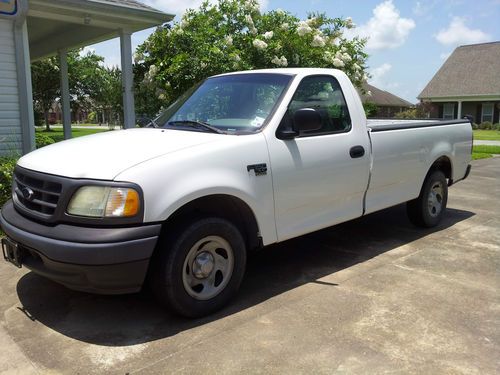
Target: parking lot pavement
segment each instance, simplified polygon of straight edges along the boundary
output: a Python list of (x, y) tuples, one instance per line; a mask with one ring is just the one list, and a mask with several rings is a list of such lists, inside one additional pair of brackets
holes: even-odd
[(125, 296), (98, 296), (70, 291), (23, 269), (19, 270), (4, 262), (0, 264), (0, 371), (8, 373), (118, 373), (180, 373), (199, 374), (222, 373), (357, 373), (492, 374), (500, 372), (500, 274), (500, 158), (474, 161), (471, 177), (450, 188), (448, 215), (441, 226), (433, 230), (416, 229), (409, 224), (402, 205), (344, 224), (265, 249), (252, 257), (241, 292), (231, 306), (216, 315), (200, 320), (187, 320), (172, 316), (157, 306), (147, 293)]

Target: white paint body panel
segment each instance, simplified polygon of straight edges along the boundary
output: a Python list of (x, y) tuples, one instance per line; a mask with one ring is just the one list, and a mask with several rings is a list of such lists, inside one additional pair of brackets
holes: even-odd
[[(52, 174), (70, 177), (136, 182), (143, 189), (145, 202), (144, 222), (161, 222), (187, 203), (198, 198), (215, 194), (227, 194), (243, 200), (255, 214), (264, 245), (294, 237), (361, 216), (365, 205), (368, 213), (404, 202), (417, 197), (426, 174), (434, 161), (445, 155), (452, 161), (453, 179), (463, 178), (471, 158), (472, 134), (470, 124), (457, 124), (444, 126), (373, 132), (370, 138), (362, 105), (357, 92), (343, 72), (330, 69), (273, 69), (268, 72), (291, 74), (295, 77), (266, 127), (259, 133), (239, 136), (174, 130), (148, 129), (136, 129), (105, 133), (62, 142), (33, 152), (20, 159), (19, 165), (26, 168)], [(351, 132), (285, 140), (276, 139), (276, 130), (301, 79), (307, 75), (333, 75), (342, 87), (352, 121)], [(267, 163), (268, 174), (260, 176), (247, 169), (247, 165)], [(362, 145), (366, 151), (364, 157), (352, 159), (349, 154), (350, 147)], [(370, 127), (382, 126), (392, 121), (369, 122)]]
[(44, 147), (22, 157), (17, 163), (22, 167), (46, 173), (75, 178), (83, 178), (112, 180), (121, 172), (136, 165), (157, 157), (217, 140), (221, 137), (215, 134), (154, 129), (133, 129), (100, 133), (84, 137), (76, 138)]
[[(301, 70), (283, 103), (282, 113), (275, 116), (278, 122), (264, 129), (269, 149), (274, 183), (275, 211), (278, 239), (281, 241), (361, 216), (363, 211), (363, 197), (368, 183), (370, 160), (369, 151), (361, 158), (351, 159), (349, 152), (351, 147), (360, 145), (369, 150), (369, 139), (367, 133), (363, 108), (358, 96), (346, 75), (338, 71), (315, 69), (311, 73)], [(352, 129), (347, 133), (322, 135), (286, 140), (277, 139), (275, 133), (281, 119), (287, 110), (287, 106), (301, 80), (310, 74), (319, 75), (334, 75), (343, 89), (344, 95), (352, 120)]]
[(472, 132), (470, 124), (464, 123), (446, 126), (427, 127), (377, 132), (371, 132), (373, 148), (373, 166), (370, 186), (366, 196), (366, 214), (379, 210), (416, 198), (419, 194), (424, 179), (431, 166), (439, 157), (446, 156), (452, 161), (452, 179), (458, 180), (464, 177), (467, 167), (471, 160)]

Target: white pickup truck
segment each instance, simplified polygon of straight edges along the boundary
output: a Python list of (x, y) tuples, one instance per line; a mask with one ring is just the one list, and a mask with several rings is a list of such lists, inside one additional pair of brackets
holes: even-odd
[(275, 69), (231, 73), (208, 78), (181, 97), (147, 128), (109, 132), (66, 141), (37, 150), (20, 158), (15, 171), (12, 200), (3, 207), (0, 217), (1, 227), (8, 236), (1, 242), (5, 259), (73, 289), (92, 292), (114, 294), (135, 292), (148, 283), (158, 299), (179, 314), (194, 317), (208, 314), (222, 307), (237, 291), (244, 275), (247, 255), (250, 251), (359, 217), (407, 201), (409, 219), (416, 225), (430, 227), (437, 225), (445, 212), (449, 185), (467, 177), (470, 170), (472, 139), (471, 125), (467, 120), (445, 121), (367, 121), (360, 98), (347, 76), (340, 71), (329, 69)]

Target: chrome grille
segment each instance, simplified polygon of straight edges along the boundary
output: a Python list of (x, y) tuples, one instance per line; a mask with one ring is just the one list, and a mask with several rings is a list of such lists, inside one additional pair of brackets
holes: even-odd
[(14, 176), (14, 193), (18, 204), (22, 205), (25, 209), (39, 213), (49, 217), (54, 215), (62, 190), (62, 185), (59, 183), (45, 179), (42, 174), (38, 174), (35, 176), (16, 169)]

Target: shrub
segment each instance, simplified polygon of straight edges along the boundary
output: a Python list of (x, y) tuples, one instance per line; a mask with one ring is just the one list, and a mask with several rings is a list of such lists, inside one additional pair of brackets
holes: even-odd
[(51, 137), (47, 135), (40, 133), (35, 133), (36, 148), (38, 149), (39, 148), (55, 143), (55, 140)]
[(414, 108), (410, 108), (404, 111), (396, 113), (394, 117), (400, 119), (425, 119), (429, 118), (432, 112), (432, 103), (423, 102), (417, 104)]
[(4, 205), (7, 200), (11, 198), (12, 181), (14, 168), (18, 159), (14, 157), (1, 157), (0, 160), (0, 207)]
[(35, 126), (40, 127), (45, 125), (45, 121), (43, 113), (38, 112), (40, 111), (36, 111), (35, 110), (34, 115)]
[(500, 131), (500, 123), (497, 123), (492, 125), (492, 129), (495, 130)]
[(472, 123), (472, 129), (475, 130), (479, 129), (479, 125), (476, 123)]
[(486, 122), (482, 122), (479, 126), (479, 129), (486, 130), (491, 130), (493, 125), (492, 124), (491, 122), (487, 121)]
[(414, 109), (410, 109), (400, 112), (396, 113), (394, 117), (398, 119), (415, 119), (419, 117), (416, 108), (412, 108)]
[(94, 111), (93, 111), (89, 113), (87, 119), (90, 123), (96, 123), (97, 121), (97, 113)]
[(378, 110), (378, 109), (377, 105), (371, 102), (364, 102), (363, 105), (366, 117), (372, 117), (376, 115)]

